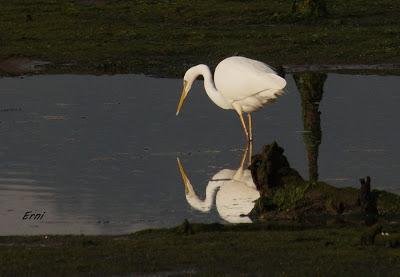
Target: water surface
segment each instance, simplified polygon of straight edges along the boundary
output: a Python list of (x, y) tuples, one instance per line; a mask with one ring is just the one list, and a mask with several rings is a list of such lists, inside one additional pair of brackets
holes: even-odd
[[(196, 82), (179, 117), (174, 116), (182, 84), (182, 80), (153, 78), (139, 75), (90, 76), (78, 75), (44, 75), (19, 78), (1, 78), (0, 84), (0, 234), (35, 234), (52, 233), (119, 234), (152, 227), (172, 226), (181, 223), (185, 218), (199, 222), (225, 222), (214, 207), (207, 213), (202, 213), (190, 207), (185, 198), (184, 188), (175, 158), (180, 158), (198, 195), (202, 198), (208, 181), (221, 169), (238, 169), (244, 146), (244, 138), (238, 117), (234, 112), (221, 110), (210, 101), (202, 89), (202, 81)], [(339, 186), (358, 186), (358, 178), (371, 175), (373, 187), (400, 193), (400, 187), (400, 133), (398, 126), (400, 99), (400, 76), (365, 76), (329, 74), (323, 84), (323, 92), (316, 95), (298, 90), (293, 76), (287, 74), (288, 92), (275, 103), (254, 114), (255, 136), (254, 151), (259, 150), (263, 144), (276, 140), (284, 148), (291, 165), (305, 177), (318, 178)], [(26, 211), (45, 213), (43, 221), (21, 220)]]

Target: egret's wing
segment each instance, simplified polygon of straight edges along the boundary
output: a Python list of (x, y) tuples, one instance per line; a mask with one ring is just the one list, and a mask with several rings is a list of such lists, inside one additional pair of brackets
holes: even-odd
[(275, 71), (267, 65), (261, 62), (242, 57), (230, 57), (220, 62), (215, 70), (214, 79), (216, 87), (227, 100), (234, 101), (240, 100), (263, 92), (263, 94), (272, 98), (276, 98), (275, 93), (282, 90), (286, 85), (286, 80), (277, 75)]

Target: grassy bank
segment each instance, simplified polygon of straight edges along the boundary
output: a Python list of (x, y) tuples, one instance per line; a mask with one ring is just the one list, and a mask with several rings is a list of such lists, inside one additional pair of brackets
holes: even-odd
[(187, 66), (200, 62), (212, 65), (224, 57), (237, 54), (259, 59), (273, 65), (292, 64), (357, 64), (400, 63), (400, 7), (397, 0), (383, 0), (379, 1), (365, 0), (327, 0), (330, 13), (329, 18), (318, 20), (304, 20), (290, 15), (292, 0), (214, 1), (190, 1), (186, 0), (166, 1), (49, 0), (0, 0), (0, 60), (13, 56), (21, 56), (54, 62), (46, 72), (110, 73), (123, 72), (132, 72), (166, 76), (180, 76)]
[(290, 276), (375, 276), (395, 276), (400, 270), (400, 247), (393, 247), (393, 242), (400, 240), (399, 225), (384, 226), (384, 232), (389, 232), (389, 236), (378, 235), (374, 245), (360, 245), (361, 237), (368, 233), (367, 227), (355, 226), (342, 227), (337, 225), (321, 227), (309, 227), (302, 225), (236, 225), (230, 226), (193, 224), (170, 229), (148, 230), (125, 236), (62, 236), (0, 237), (0, 275), (33, 275), (38, 276), (51, 275), (57, 272), (58, 276), (84, 274), (103, 275), (141, 273), (161, 273), (173, 275), (195, 273), (206, 276), (256, 275), (269, 276), (281, 275)]

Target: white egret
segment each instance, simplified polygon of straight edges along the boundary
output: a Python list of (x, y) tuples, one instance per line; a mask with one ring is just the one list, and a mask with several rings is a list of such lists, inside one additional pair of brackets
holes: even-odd
[[(176, 114), (177, 116), (190, 90), (193, 83), (200, 74), (204, 79), (204, 85), (206, 92), (211, 100), (218, 106), (224, 109), (234, 109), (238, 114), (248, 142), (252, 140), (252, 124), (251, 113), (263, 107), (264, 104), (274, 101), (279, 95), (283, 94), (283, 90), (286, 85), (285, 79), (280, 77), (271, 67), (261, 62), (247, 58), (238, 56), (234, 56), (225, 59), (218, 64), (215, 70), (213, 81), (211, 72), (208, 66), (202, 64), (192, 67), (185, 72), (184, 79), (183, 90), (178, 105)], [(248, 126), (247, 128), (243, 117), (244, 112), (248, 114)]]
[(246, 215), (253, 209), (255, 200), (256, 200), (261, 196), (253, 181), (250, 170), (244, 168), (244, 164), (247, 152), (247, 147), (238, 170), (223, 169), (216, 173), (208, 183), (206, 190), (206, 196), (204, 200), (202, 200), (197, 196), (193, 187), (179, 159), (177, 159), (179, 168), (185, 188), (185, 194), (187, 202), (195, 209), (204, 212), (209, 212), (211, 209), (215, 198), (216, 207), (219, 214), (225, 221), (232, 223), (250, 223), (251, 219)]

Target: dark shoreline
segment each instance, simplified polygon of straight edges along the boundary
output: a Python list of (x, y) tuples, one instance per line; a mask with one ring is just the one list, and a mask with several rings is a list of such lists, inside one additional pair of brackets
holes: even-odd
[(313, 226), (297, 223), (244, 224), (234, 225), (208, 224), (190, 224), (186, 223), (174, 228), (144, 230), (132, 234), (116, 236), (55, 235), (37, 236), (12, 236), (0, 237), (0, 275), (36, 276), (69, 275), (99, 275), (154, 274), (158, 276), (183, 275), (195, 274), (200, 276), (263, 275), (276, 275), (303, 276), (317, 273), (326, 276), (333, 274), (357, 276), (373, 276), (377, 275), (394, 276), (400, 269), (400, 231), (398, 223), (382, 225), (383, 234), (374, 235), (374, 244), (363, 244), (363, 237), (371, 235), (371, 228), (354, 224), (335, 223)]

